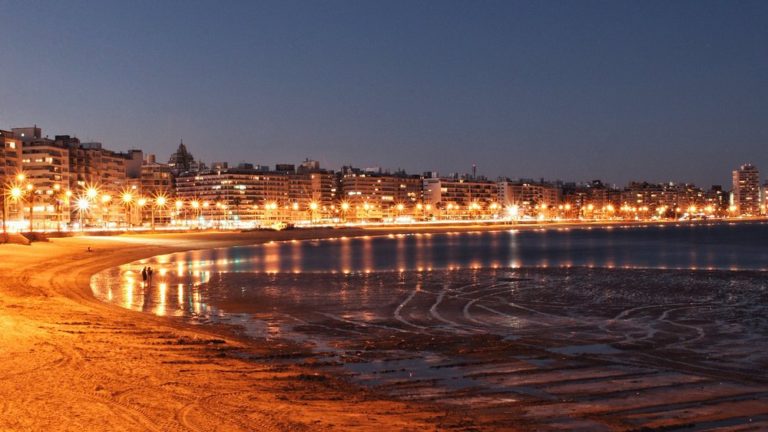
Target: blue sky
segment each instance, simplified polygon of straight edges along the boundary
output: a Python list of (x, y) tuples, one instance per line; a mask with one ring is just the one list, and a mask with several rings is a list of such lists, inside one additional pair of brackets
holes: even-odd
[(177, 1), (0, 2), (6, 14), (0, 44), (0, 129), (38, 124), (46, 134), (73, 134), (85, 140), (98, 140), (113, 149), (141, 148), (165, 160), (182, 138), (194, 155), (203, 160), (258, 163), (297, 162), (309, 156), (332, 168), (348, 164), (420, 171), (469, 172), (474, 162), (483, 175), (576, 180), (599, 178), (620, 184), (633, 179), (728, 184), (731, 169), (748, 161), (768, 172), (768, 1), (648, 1), (465, 1), (397, 1), (217, 2)]

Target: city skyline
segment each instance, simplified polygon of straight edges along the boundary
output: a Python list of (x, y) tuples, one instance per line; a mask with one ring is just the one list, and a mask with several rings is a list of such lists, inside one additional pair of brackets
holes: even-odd
[[(269, 164), (313, 158), (333, 169), (346, 164), (421, 171), (470, 172), (473, 163), (482, 175), (588, 181), (598, 177), (618, 186), (632, 180), (691, 182), (702, 186), (730, 184), (730, 170), (745, 162), (767, 167), (766, 87), (762, 83), (768, 64), (762, 50), (768, 6), (761, 2), (683, 2), (672, 5), (660, 2), (486, 3), (484, 9), (461, 3), (286, 3), (232, 4), (223, 10), (200, 4), (67, 4), (10, 3), (17, 15), (34, 18), (9, 21), (0, 49), (19, 61), (7, 62), (0, 71), (0, 97), (5, 102), (0, 117), (2, 128), (39, 124), (48, 130), (101, 142), (114, 149), (142, 148), (164, 160), (181, 137), (200, 160)], [(58, 31), (60, 22), (72, 23), (64, 34)]]
[[(316, 162), (321, 165), (323, 170), (329, 170), (335, 172), (342, 172), (346, 169), (353, 169), (374, 174), (395, 174), (416, 175), (424, 177), (479, 179), (492, 181), (505, 179), (522, 181), (543, 182), (554, 184), (589, 184), (595, 181), (600, 181), (610, 188), (619, 189), (626, 185), (634, 183), (641, 183), (677, 185), (694, 185), (704, 189), (712, 187), (721, 187), (725, 190), (730, 190), (733, 170), (740, 166), (748, 165), (753, 166), (758, 165), (748, 161), (743, 161), (731, 167), (728, 173), (728, 180), (720, 184), (701, 184), (686, 180), (658, 180), (646, 178), (633, 178), (622, 183), (615, 182), (608, 178), (599, 178), (595, 176), (579, 179), (557, 177), (529, 176), (517, 175), (513, 173), (504, 173), (494, 176), (486, 175), (476, 164), (472, 164), (464, 171), (447, 172), (440, 170), (423, 169), (419, 170), (407, 170), (401, 167), (389, 167), (374, 163), (368, 166), (362, 165), (338, 163), (327, 165), (320, 162), (325, 158), (307, 157), (300, 160), (277, 160), (266, 163), (253, 159), (235, 161), (223, 159), (203, 160), (195, 156), (197, 152), (185, 144), (182, 138), (167, 155), (150, 152), (143, 148), (137, 147), (123, 149), (111, 148), (100, 141), (90, 140), (81, 140), (76, 134), (66, 135), (57, 133), (53, 135), (47, 134), (38, 124), (32, 126), (18, 127), (4, 127), (0, 124), (0, 131), (13, 129), (31, 131), (37, 130), (43, 139), (54, 141), (54, 137), (66, 137), (86, 145), (96, 145), (110, 152), (120, 153), (126, 155), (138, 151), (143, 154), (144, 164), (149, 161), (163, 165), (172, 163), (174, 156), (182, 145), (196, 161), (209, 170), (215, 170), (216, 168), (235, 169), (239, 166), (250, 166), (255, 167), (259, 170), (272, 171), (281, 171), (277, 168), (282, 165), (298, 166), (304, 162)], [(15, 136), (15, 140), (23, 141), (22, 136)], [(768, 180), (764, 183), (768, 185)]]
[(401, 170), (393, 173), (345, 166), (341, 171), (329, 170), (309, 158), (300, 164), (283, 163), (270, 166), (245, 163), (229, 166), (224, 161), (205, 166), (181, 142), (167, 163), (158, 162), (154, 154), (145, 154), (141, 148), (120, 152), (105, 148), (100, 142), (85, 142), (68, 135), (44, 136), (42, 129), (37, 126), (0, 130), (0, 181), (2, 185), (3, 228), (18, 229), (27, 226), (45, 231), (89, 227), (120, 228), (168, 226), (229, 227), (261, 227), (276, 223), (327, 224), (462, 221), (609, 221), (626, 220), (639, 221), (758, 217), (766, 213), (765, 195), (758, 168), (747, 163), (732, 171), (732, 191), (714, 185), (709, 189), (688, 183), (631, 182), (622, 188), (599, 180), (583, 183), (500, 177), (494, 180), (475, 175), (441, 175), (432, 171), (413, 175)]

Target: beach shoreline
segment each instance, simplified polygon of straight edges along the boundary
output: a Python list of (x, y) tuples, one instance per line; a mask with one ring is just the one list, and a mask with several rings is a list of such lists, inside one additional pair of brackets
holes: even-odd
[(0, 371), (0, 430), (216, 430), (453, 430), (509, 430), (510, 420), (524, 430), (526, 425), (521, 413), (505, 412), (503, 424), (463, 407), (403, 402), (349, 383), (340, 378), (314, 369), (271, 360), (294, 355), (308, 355), (301, 348), (276, 341), (265, 343), (242, 338), (225, 326), (197, 327), (182, 320), (131, 311), (99, 301), (91, 294), (90, 277), (99, 271), (144, 258), (181, 251), (256, 244), (272, 241), (300, 240), (428, 232), (477, 231), (531, 229), (595, 228), (626, 225), (656, 225), (660, 222), (592, 224), (468, 225), (429, 227), (401, 227), (300, 229), (283, 231), (160, 233), (58, 238), (30, 245), (0, 245), (0, 270), (5, 277), (0, 282)]
[(384, 427), (404, 430), (449, 429), (468, 420), (461, 414), (448, 413), (435, 406), (405, 404), (387, 399), (324, 374), (294, 366), (252, 359), (290, 356), (297, 348), (276, 343), (263, 344), (238, 338), (224, 327), (201, 327), (120, 308), (95, 299), (90, 292), (90, 276), (102, 269), (147, 257), (184, 250), (203, 249), (293, 238), (317, 238), (326, 234), (318, 231), (295, 230), (279, 232), (152, 234), (105, 237), (72, 237), (25, 245), (5, 245), (1, 246), (0, 324), (0, 429), (5, 430), (240, 430), (370, 430)]

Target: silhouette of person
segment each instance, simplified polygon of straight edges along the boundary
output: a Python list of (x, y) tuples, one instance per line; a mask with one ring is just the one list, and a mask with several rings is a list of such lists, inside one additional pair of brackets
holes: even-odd
[(141, 272), (143, 281), (143, 284), (147, 284), (146, 283), (148, 276), (147, 267), (145, 266), (142, 270)]

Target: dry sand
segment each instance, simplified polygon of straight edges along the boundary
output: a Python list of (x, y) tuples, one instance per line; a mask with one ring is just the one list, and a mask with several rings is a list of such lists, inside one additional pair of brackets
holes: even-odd
[(289, 352), (293, 348), (242, 341), (226, 335), (226, 330), (194, 328), (177, 320), (157, 318), (99, 302), (92, 297), (88, 278), (100, 269), (149, 256), (175, 251), (259, 242), (268, 239), (303, 238), (355, 233), (351, 230), (327, 231), (298, 230), (275, 233), (210, 233), (61, 238), (29, 246), (0, 244), (0, 430), (141, 430), (265, 430), (424, 430), (462, 428), (467, 422), (462, 412), (446, 412), (437, 406), (408, 404), (389, 400), (331, 377), (293, 366), (239, 359), (235, 351), (267, 356)]

